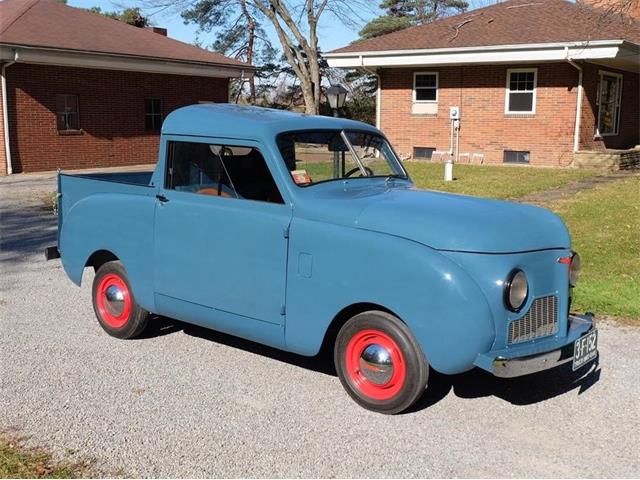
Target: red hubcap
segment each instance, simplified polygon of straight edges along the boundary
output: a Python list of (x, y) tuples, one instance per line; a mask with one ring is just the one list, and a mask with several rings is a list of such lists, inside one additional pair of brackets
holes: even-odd
[(122, 278), (115, 274), (107, 274), (99, 282), (96, 293), (96, 305), (101, 317), (106, 324), (113, 328), (119, 328), (126, 324), (131, 313), (131, 296), (128, 287)]
[(379, 330), (370, 329), (357, 332), (349, 342), (346, 349), (346, 373), (353, 385), (364, 395), (376, 400), (388, 400), (397, 395), (403, 387), (406, 377), (406, 365), (404, 357), (396, 342), (387, 334)]

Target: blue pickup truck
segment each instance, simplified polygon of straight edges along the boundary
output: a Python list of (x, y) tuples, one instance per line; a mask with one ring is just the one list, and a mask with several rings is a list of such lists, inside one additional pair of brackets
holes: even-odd
[(297, 354), (314, 356), (324, 347), (332, 349), (336, 371), (347, 393), (361, 406), (382, 413), (398, 413), (413, 404), (426, 389), (429, 369), (451, 375), (478, 367), (503, 378), (524, 375), (571, 362), (574, 370), (596, 361), (597, 332), (592, 315), (570, 314), (571, 290), (579, 273), (579, 257), (572, 251), (568, 232), (561, 219), (544, 208), (417, 189), (388, 141), (378, 129), (360, 122), (235, 105), (199, 105), (181, 108), (168, 115), (162, 128), (158, 162), (154, 173), (59, 174), (59, 245), (48, 250), (49, 257), (60, 256), (67, 275), (79, 286), (86, 268), (95, 269), (92, 293), (96, 318), (107, 334), (124, 339), (142, 334), (152, 313), (214, 329)]

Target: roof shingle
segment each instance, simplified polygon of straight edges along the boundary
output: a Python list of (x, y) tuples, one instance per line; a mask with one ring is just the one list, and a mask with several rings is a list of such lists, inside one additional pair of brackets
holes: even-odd
[(574, 3), (563, 0), (511, 0), (439, 20), (428, 24), (412, 27), (378, 37), (354, 43), (330, 53), (337, 53), (446, 48), (475, 47), (495, 45), (539, 44), (546, 43), (577, 42), (600, 40), (624, 40), (640, 45), (640, 21), (618, 15), (603, 15), (603, 10), (598, 10), (581, 3)]
[(21, 45), (78, 51), (151, 58), (250, 68), (247, 64), (218, 53), (208, 51), (155, 33), (151, 30), (134, 27), (124, 23), (86, 10), (75, 8), (50, 0), (5, 0), (0, 3), (0, 44)]

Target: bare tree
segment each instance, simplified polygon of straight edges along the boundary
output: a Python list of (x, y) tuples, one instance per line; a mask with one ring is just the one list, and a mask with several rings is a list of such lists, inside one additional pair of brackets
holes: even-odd
[(634, 18), (640, 21), (640, 0), (582, 0), (581, 3), (595, 7), (599, 9), (602, 17), (621, 16), (621, 17)]
[(159, 9), (176, 9), (181, 12), (198, 11), (206, 17), (212, 9), (225, 15), (230, 15), (234, 12), (242, 12), (243, 8), (260, 14), (262, 18), (251, 17), (257, 21), (266, 20), (274, 28), (284, 56), (299, 81), (306, 112), (310, 114), (318, 114), (320, 105), (321, 89), (320, 47), (318, 36), (318, 29), (321, 19), (329, 16), (349, 28), (354, 28), (365, 20), (363, 16), (371, 12), (374, 5), (370, 0), (177, 0), (169, 3), (165, 0), (147, 0), (146, 3)]

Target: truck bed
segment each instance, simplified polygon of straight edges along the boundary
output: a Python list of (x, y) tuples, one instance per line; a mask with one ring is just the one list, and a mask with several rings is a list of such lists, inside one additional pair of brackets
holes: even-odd
[(64, 176), (79, 178), (83, 178), (101, 181), (130, 184), (135, 185), (148, 186), (153, 173), (152, 171), (142, 171), (138, 172), (117, 172), (95, 173), (68, 175)]
[(155, 195), (155, 189), (150, 183), (153, 172), (149, 171), (136, 172), (97, 173), (83, 174), (60, 174), (58, 178), (58, 243), (60, 247), (60, 233), (64, 226), (64, 222), (70, 211), (78, 204), (89, 199), (88, 197), (98, 197), (102, 195), (113, 196), (126, 196), (132, 199), (151, 196)]

